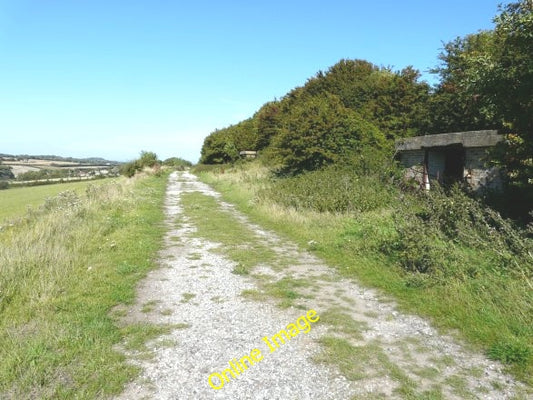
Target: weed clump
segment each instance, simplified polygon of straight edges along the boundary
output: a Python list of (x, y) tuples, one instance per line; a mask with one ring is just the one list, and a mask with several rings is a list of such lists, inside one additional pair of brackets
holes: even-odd
[(407, 271), (436, 274), (476, 276), (480, 269), (468, 264), (468, 258), (460, 256), (468, 249), (484, 253), (490, 272), (499, 275), (511, 275), (530, 283), (533, 275), (533, 241), (524, 230), (516, 226), (510, 221), (503, 218), (496, 212), (470, 197), (456, 185), (447, 190), (437, 187), (429, 193), (418, 193), (403, 197), (403, 201), (398, 202), (394, 217), (397, 235), (390, 241), (382, 247), (387, 253), (395, 252), (401, 264)]
[(341, 167), (333, 166), (321, 170), (302, 174), (297, 176), (275, 180), (271, 187), (265, 189), (259, 193), (259, 197), (272, 199), (283, 206), (297, 210), (311, 210), (321, 212), (342, 213), (365, 212), (390, 206), (396, 194), (396, 188), (389, 185), (384, 184), (383, 179), (376, 175), (359, 175), (347, 166)]

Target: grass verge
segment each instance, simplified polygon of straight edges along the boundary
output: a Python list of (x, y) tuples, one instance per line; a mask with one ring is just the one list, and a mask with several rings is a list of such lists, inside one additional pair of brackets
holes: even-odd
[(216, 199), (211, 196), (205, 195), (199, 192), (192, 192), (190, 193), (184, 193), (181, 197), (181, 203), (184, 208), (185, 215), (192, 219), (197, 229), (196, 234), (207, 239), (224, 245), (222, 251), (230, 258), (237, 263), (233, 273), (243, 275), (248, 275), (254, 267), (260, 263), (272, 262), (276, 257), (276, 253), (258, 240), (252, 230), (244, 225), (229, 213), (221, 208)]
[(257, 281), (260, 290), (244, 291), (243, 295), (249, 299), (261, 300), (271, 297), (278, 299), (280, 307), (285, 308), (292, 306), (298, 298), (306, 297), (297, 289), (310, 286), (310, 282), (300, 279), (285, 278), (271, 282), (271, 277), (252, 273), (255, 267), (261, 264), (269, 266), (273, 271), (284, 267), (292, 260), (288, 257), (278, 254), (257, 237), (253, 230), (234, 217), (231, 213), (223, 209), (215, 198), (198, 192), (183, 193), (180, 200), (186, 214), (192, 221), (197, 228), (194, 234), (223, 245), (219, 250), (236, 263), (232, 273), (239, 275), (252, 275)]
[(103, 398), (121, 391), (124, 384), (136, 374), (137, 369), (126, 363), (125, 356), (116, 350), (116, 344), (143, 342), (165, 330), (151, 326), (120, 327), (116, 316), (109, 312), (118, 304), (129, 304), (133, 301), (136, 283), (153, 267), (156, 254), (159, 249), (164, 229), (162, 204), (166, 185), (165, 177), (150, 177), (89, 186), (83, 196), (71, 190), (48, 200), (42, 207), (29, 213), (17, 223), (0, 231), (0, 368), (0, 397), (10, 399), (39, 398), (44, 399)]
[(403, 310), (416, 313), (430, 318), (435, 326), (451, 333), (457, 333), (474, 346), (485, 351), (487, 355), (505, 363), (513, 374), (528, 384), (533, 385), (533, 293), (528, 286), (528, 282), (510, 274), (500, 273), (489, 253), (478, 248), (455, 245), (437, 254), (458, 258), (458, 263), (466, 267), (467, 273), (460, 275), (442, 275), (440, 280), (427, 280), (426, 275), (406, 272), (392, 254), (382, 251), (382, 243), (389, 243), (396, 238), (394, 215), (396, 203), (388, 207), (348, 213), (319, 212), (306, 209), (296, 209), (281, 205), (275, 201), (275, 192), (268, 198), (260, 194), (273, 185), (266, 169), (252, 163), (244, 167), (226, 168), (223, 173), (203, 172), (199, 174), (200, 178), (220, 191), (225, 199), (250, 217), (252, 221), (273, 230), (304, 247), (309, 248), (309, 243), (314, 243), (311, 250), (346, 277), (355, 278), (365, 285), (376, 287), (394, 296)]

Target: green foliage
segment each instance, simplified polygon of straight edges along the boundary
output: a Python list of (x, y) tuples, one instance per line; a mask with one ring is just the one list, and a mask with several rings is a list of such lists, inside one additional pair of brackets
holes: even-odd
[(136, 173), (142, 169), (139, 162), (135, 161), (133, 161), (126, 163), (122, 164), (119, 168), (119, 172), (120, 174), (129, 178), (133, 177)]
[(308, 93), (315, 95), (330, 93), (338, 96), (346, 107), (359, 112), (364, 119), (374, 124), (390, 138), (406, 137), (424, 133), (429, 118), (427, 106), (427, 101), (429, 97), (429, 87), (425, 82), (419, 83), (420, 73), (411, 67), (407, 67), (401, 71), (395, 72), (388, 68), (379, 67), (363, 60), (341, 60), (326, 72), (320, 72), (305, 85), (304, 90)]
[(183, 170), (184, 169), (193, 165), (190, 161), (183, 159), (179, 157), (172, 157), (165, 159), (162, 163), (163, 165)]
[[(491, 209), (483, 207), (479, 202), (469, 197), (455, 185), (447, 193), (437, 188), (428, 193), (422, 193), (406, 196), (394, 214), (397, 232), (397, 237), (383, 247), (387, 251), (392, 251), (406, 270), (439, 275), (475, 276), (478, 272), (478, 266), (469, 265), (460, 255), (462, 247), (472, 248), (484, 253), (490, 262), (491, 273), (502, 275), (510, 275), (533, 284), (533, 256), (531, 252), (533, 241), (526, 232), (520, 229)], [(452, 249), (459, 249), (455, 253)]]
[(49, 179), (64, 178), (70, 176), (72, 173), (72, 171), (67, 169), (40, 169), (36, 171), (29, 171), (18, 175), (17, 180), (22, 181), (27, 181)]
[(254, 116), (254, 118), (257, 122), (257, 133), (258, 137), (257, 144), (257, 150), (261, 150), (269, 146), (271, 141), (279, 132), (281, 124), (281, 106), (279, 102), (269, 102), (262, 106), (258, 112)]
[(200, 163), (205, 164), (218, 164), (229, 163), (235, 161), (232, 156), (226, 153), (226, 146), (234, 142), (230, 142), (230, 138), (226, 131), (222, 130), (217, 130), (210, 134), (204, 141), (201, 151)]
[(493, 106), (483, 101), (479, 94), (466, 90), (465, 71), (471, 68), (470, 64), (471, 60), (484, 58), (488, 48), (493, 48), (494, 36), (493, 31), (483, 31), (478, 33), (467, 35), (463, 38), (458, 38), (444, 45), (444, 51), (438, 56), (442, 64), (431, 71), (440, 75), (441, 81), (437, 86), (433, 95), (430, 99), (430, 106), (432, 119), (429, 131), (433, 133), (453, 132), (492, 128), (497, 129), (502, 127), (501, 122), (495, 118)]
[(120, 174), (129, 177), (133, 177), (137, 172), (142, 171), (145, 167), (154, 169), (159, 171), (159, 165), (160, 163), (157, 157), (156, 153), (142, 150), (140, 154), (140, 158), (121, 165), (119, 169)]
[(14, 174), (12, 172), (10, 167), (6, 165), (1, 165), (0, 163), (0, 180), (4, 180), (13, 179), (15, 178)]
[(280, 173), (291, 174), (319, 169), (329, 164), (347, 159), (354, 153), (365, 145), (383, 149), (386, 145), (384, 136), (375, 126), (365, 121), (355, 112), (346, 108), (338, 97), (330, 94), (321, 97), (309, 96), (303, 94), (297, 103), (290, 109), (279, 135), (275, 137), (272, 146)]
[(0, 181), (0, 190), (8, 189), (9, 187), (9, 183), (6, 181)]
[(254, 150), (258, 150), (259, 143), (255, 119), (247, 119), (237, 124), (211, 133), (204, 141), (201, 152), (200, 163), (207, 164), (216, 164), (231, 163), (239, 160), (239, 151)]
[[(388, 68), (381, 68), (362, 60), (342, 60), (325, 72), (320, 72), (302, 87), (294, 89), (280, 100), (267, 103), (260, 108), (252, 118), (235, 125), (214, 132), (205, 139), (200, 162), (207, 164), (236, 162), (239, 151), (248, 150), (262, 151), (268, 163), (282, 162), (282, 169), (292, 172), (316, 169), (342, 158), (355, 147), (372, 146), (375, 140), (382, 146), (384, 138), (392, 139), (422, 133), (428, 124), (428, 107), (429, 85), (418, 82), (420, 74), (410, 67), (396, 73)], [(291, 160), (289, 147), (294, 145), (298, 154)], [(293, 165), (284, 165), (285, 158)]]
[(495, 155), (507, 174), (508, 181), (521, 191), (521, 195), (516, 198), (533, 196), (533, 161), (531, 157), (533, 153), (533, 104), (530, 97), (533, 92), (533, 3), (529, 0), (520, 0), (500, 8), (500, 14), (494, 18), (495, 29), (459, 38), (445, 45), (444, 52), (439, 56), (444, 63), (436, 70), (440, 75), (442, 80), (432, 100), (434, 120), (433, 129), (437, 131), (463, 130), (471, 128), (500, 128), (514, 134), (509, 136)]
[[(285, 206), (299, 210), (311, 210), (321, 212), (343, 213), (348, 212), (363, 212), (388, 207), (398, 194), (398, 190), (385, 179), (389, 166), (383, 158), (375, 154), (367, 154), (358, 158), (358, 165), (354, 162), (343, 166), (334, 165), (321, 170), (306, 173), (293, 177), (275, 180), (271, 186), (261, 191), (258, 196), (267, 198)], [(378, 164), (380, 166), (369, 166), (367, 161)], [(375, 160), (382, 160), (381, 164)]]
[(142, 150), (141, 152), (139, 161), (141, 166), (144, 167), (149, 167), (151, 168), (155, 166), (158, 162), (157, 156), (156, 153)]

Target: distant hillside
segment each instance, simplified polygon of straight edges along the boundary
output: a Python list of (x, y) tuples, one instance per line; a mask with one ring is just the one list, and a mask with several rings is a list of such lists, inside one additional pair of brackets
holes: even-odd
[(0, 159), (12, 159), (23, 160), (43, 160), (50, 161), (67, 162), (80, 164), (99, 165), (118, 165), (122, 162), (107, 160), (100, 157), (78, 158), (70, 157), (66, 157), (51, 155), (31, 155), (23, 154), (15, 155), (0, 153)]

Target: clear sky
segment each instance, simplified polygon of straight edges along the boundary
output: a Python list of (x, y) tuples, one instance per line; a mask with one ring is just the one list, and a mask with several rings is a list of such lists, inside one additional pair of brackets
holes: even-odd
[(194, 162), (198, 160), (203, 139), (211, 132), (249, 117), (264, 103), (280, 97), (321, 70), (325, 70), (341, 59), (362, 59), (398, 70), (410, 64), (420, 70), (429, 83), (436, 79), (426, 72), (439, 63), (437, 57), (443, 43), (466, 34), (493, 27), (492, 19), (498, 12), (497, 5), (506, 0), (389, 0), (360, 1), (272, 0), (266, 1), (244, 0), (119, 0), (0, 0), (0, 153), (19, 154), (50, 154), (79, 157), (96, 156), (122, 161), (136, 158), (141, 150), (155, 151), (161, 159), (177, 155)]

